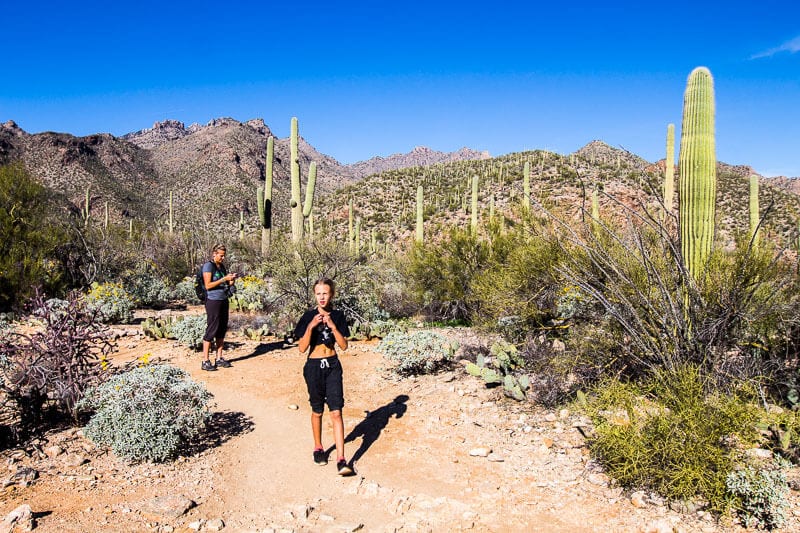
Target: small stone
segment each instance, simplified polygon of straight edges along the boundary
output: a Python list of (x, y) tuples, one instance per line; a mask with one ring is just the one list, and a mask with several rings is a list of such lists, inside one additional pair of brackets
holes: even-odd
[(300, 407), (296, 404), (289, 404), (288, 407), (288, 409), (293, 410), (298, 410), (299, 408)]
[(641, 491), (635, 491), (631, 496), (631, 504), (635, 507), (640, 509), (646, 507), (645, 493)]
[(208, 521), (205, 525), (205, 528), (210, 531), (220, 531), (224, 529), (225, 525), (222, 519), (217, 518)]
[(19, 506), (8, 514), (0, 524), (0, 530), (9, 532), (14, 531), (31, 531), (35, 526), (31, 506), (24, 504)]
[(65, 452), (64, 451), (60, 446), (54, 445), (55, 446), (50, 446), (44, 449), (45, 454), (49, 457), (52, 458), (56, 457), (61, 454)]
[(504, 462), (504, 458), (502, 456), (492, 452), (488, 454), (487, 459), (488, 461), (495, 462)]
[(561, 409), (558, 415), (560, 419), (564, 419), (569, 417), (570, 415), (570, 411), (567, 409)]
[(606, 474), (598, 473), (592, 473), (587, 476), (588, 482), (594, 485), (602, 486), (606, 486), (610, 483), (610, 478)]
[(554, 413), (547, 413), (545, 416), (545, 420), (549, 422), (555, 422), (558, 418), (556, 414)]
[(194, 521), (187, 524), (187, 528), (188, 528), (194, 531), (200, 531), (203, 525), (204, 521), (202, 520), (197, 520), (199, 521)]
[(469, 453), (470, 456), (484, 457), (488, 457), (488, 456), (492, 451), (491, 447), (485, 446), (481, 446), (472, 449)]

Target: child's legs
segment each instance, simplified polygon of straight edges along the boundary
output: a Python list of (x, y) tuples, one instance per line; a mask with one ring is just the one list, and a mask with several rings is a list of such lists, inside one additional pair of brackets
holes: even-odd
[(322, 413), (316, 413), (312, 411), (311, 416), (311, 421), (312, 431), (314, 442), (314, 450), (323, 448), (321, 439), (322, 433)]
[(333, 428), (334, 441), (337, 453), (337, 460), (345, 458), (344, 443), (344, 433), (343, 420), (341, 410), (336, 410), (334, 411), (330, 411), (330, 415)]

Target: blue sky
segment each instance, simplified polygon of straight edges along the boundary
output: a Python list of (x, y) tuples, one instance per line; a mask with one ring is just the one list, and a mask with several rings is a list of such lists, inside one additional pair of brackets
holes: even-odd
[(410, 151), (416, 145), (449, 152), (464, 146), (497, 154), (541, 148), (568, 154), (596, 138), (654, 161), (664, 157), (667, 123), (674, 123), (679, 136), (685, 79), (695, 66), (708, 66), (715, 80), (717, 117), (717, 158), (732, 164), (750, 164), (761, 174), (800, 176), (800, 8), (796, 1), (724, 2), (489, 2), (397, 2), (177, 1), (87, 2), (5, 2), (0, 20), (0, 121), (13, 120), (28, 132), (56, 131), (84, 135), (101, 132), (122, 135), (167, 119), (204, 124), (213, 118), (264, 119), (278, 137), (288, 136), (291, 116), (298, 116), (301, 135), (320, 151), (345, 163)]

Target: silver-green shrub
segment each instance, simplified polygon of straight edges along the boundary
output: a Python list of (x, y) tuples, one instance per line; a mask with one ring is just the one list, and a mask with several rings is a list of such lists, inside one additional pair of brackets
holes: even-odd
[(781, 527), (786, 519), (785, 514), (789, 506), (786, 496), (788, 491), (787, 478), (781, 470), (756, 469), (751, 466), (727, 475), (726, 486), (729, 493), (733, 495), (736, 501), (734, 506), (747, 528), (755, 527), (771, 529)]
[(172, 295), (167, 283), (159, 276), (155, 272), (149, 271), (139, 272), (125, 280), (124, 287), (128, 293), (135, 301), (139, 305), (147, 307), (163, 305), (171, 299)]
[(409, 333), (394, 331), (388, 334), (378, 345), (377, 350), (395, 364), (393, 370), (397, 373), (403, 375), (426, 374), (434, 373), (439, 369), (446, 366), (451, 362), (457, 348), (458, 344), (437, 333), (428, 331), (418, 331)]
[(202, 346), (202, 338), (205, 332), (207, 323), (205, 315), (190, 315), (178, 320), (170, 326), (170, 336), (175, 338), (181, 343), (193, 349), (198, 348)]
[(135, 306), (134, 298), (130, 295), (120, 283), (98, 283), (96, 282), (92, 284), (90, 289), (86, 296), (86, 300), (87, 304), (90, 309), (96, 309), (101, 320), (105, 323), (130, 323), (133, 318), (133, 310)]
[(201, 304), (200, 300), (197, 298), (194, 287), (194, 277), (187, 277), (175, 285), (173, 293), (173, 298), (194, 304)]
[(158, 462), (173, 458), (186, 443), (204, 428), (210, 415), (209, 411), (211, 396), (204, 386), (190, 379), (186, 371), (167, 365), (146, 365), (115, 376), (99, 386), (89, 389), (78, 405), (79, 409), (95, 411), (84, 430), (87, 437), (99, 445), (109, 447), (118, 456), (131, 461), (151, 461)]

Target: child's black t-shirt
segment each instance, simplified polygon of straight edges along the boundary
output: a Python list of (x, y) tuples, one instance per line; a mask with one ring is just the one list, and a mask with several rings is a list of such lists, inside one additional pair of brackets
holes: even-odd
[[(332, 348), (336, 341), (330, 333), (326, 334), (324, 324), (320, 324), (312, 330), (309, 346), (311, 351), (319, 344), (325, 344)], [(294, 331), (294, 339), (300, 339), (305, 333), (308, 326), (311, 321), (320, 311), (316, 307), (305, 312), (299, 320)], [(345, 316), (342, 311), (334, 309), (330, 313), (330, 317), (339, 332), (347, 339), (350, 335), (349, 327)]]

